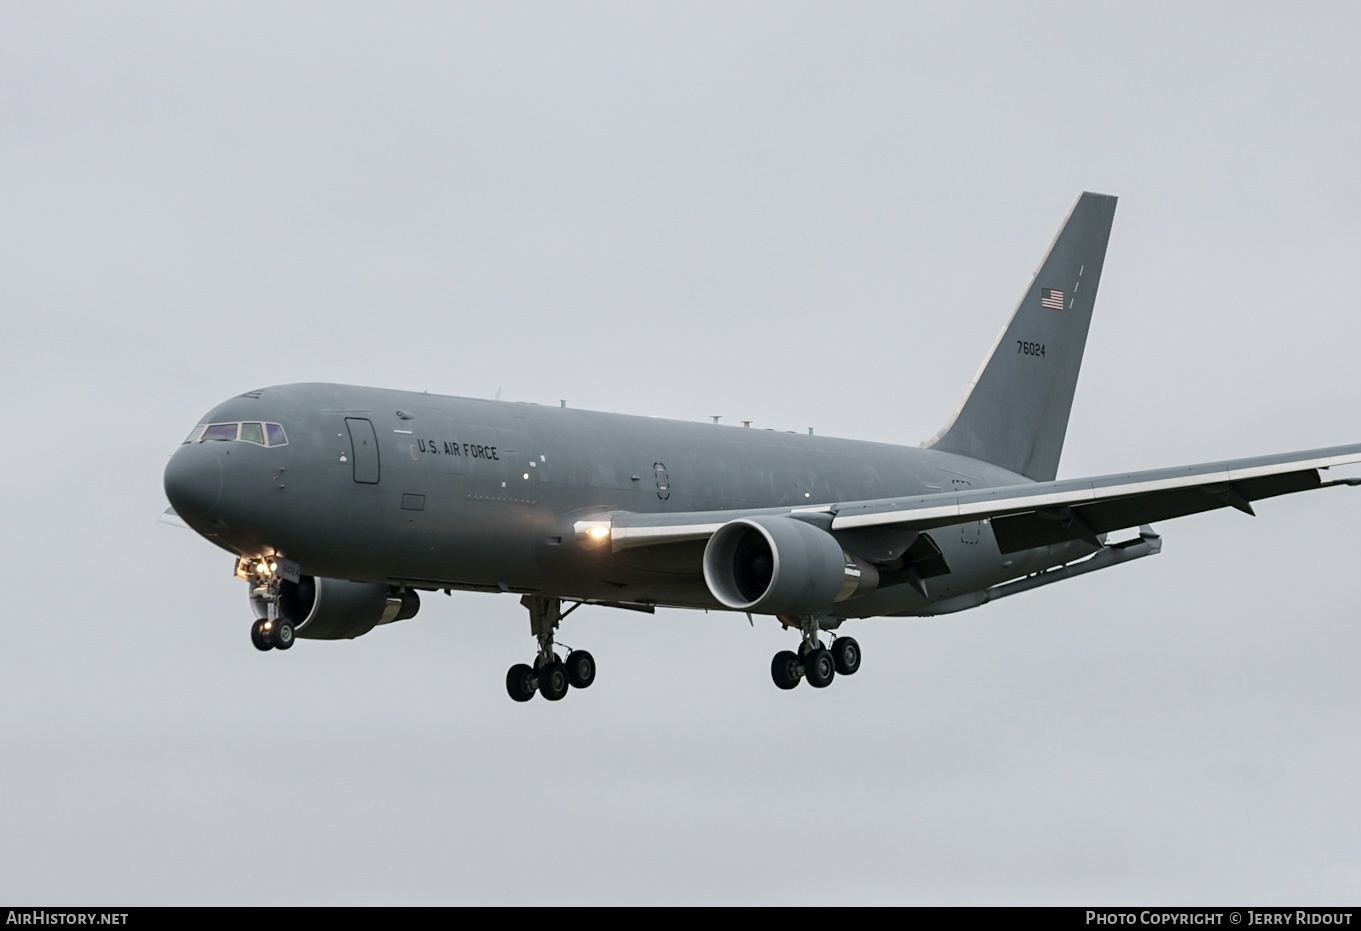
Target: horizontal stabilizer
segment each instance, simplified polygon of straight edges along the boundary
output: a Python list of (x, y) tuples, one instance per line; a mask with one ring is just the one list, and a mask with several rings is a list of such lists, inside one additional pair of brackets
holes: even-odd
[(1124, 563), (1161, 552), (1162, 538), (1149, 527), (1140, 527), (1140, 537), (1104, 547), (1090, 557), (982, 590), (968, 593), (939, 601), (923, 612), (927, 617), (971, 609), (999, 599)]

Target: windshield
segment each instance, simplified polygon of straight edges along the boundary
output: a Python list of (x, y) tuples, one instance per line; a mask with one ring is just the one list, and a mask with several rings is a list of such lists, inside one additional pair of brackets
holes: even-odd
[(240, 441), (268, 447), (285, 446), (288, 442), (283, 426), (277, 423), (257, 422), (233, 422), (196, 425), (185, 440), (184, 444), (212, 441)]

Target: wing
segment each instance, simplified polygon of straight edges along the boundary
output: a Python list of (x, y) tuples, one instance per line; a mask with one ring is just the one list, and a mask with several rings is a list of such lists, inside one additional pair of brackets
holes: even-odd
[(882, 527), (903, 530), (922, 530), (988, 519), (1003, 553), (1074, 539), (1097, 544), (1099, 534), (1224, 507), (1234, 507), (1252, 515), (1251, 501), (1332, 485), (1361, 483), (1357, 477), (1324, 482), (1319, 470), (1361, 462), (1361, 444), (1346, 446), (1197, 465), (1090, 478), (1031, 483), (954, 493), (828, 504), (819, 506), (729, 510), (670, 514), (617, 513), (575, 524), (578, 535), (609, 542), (613, 550), (704, 539), (738, 516), (783, 515), (810, 520), (836, 532)]
[(188, 523), (177, 513), (173, 507), (167, 507), (157, 521), (186, 529), (192, 529)]

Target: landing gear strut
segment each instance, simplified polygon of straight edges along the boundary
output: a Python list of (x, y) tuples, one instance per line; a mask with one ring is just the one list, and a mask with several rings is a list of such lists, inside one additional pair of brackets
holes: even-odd
[(538, 640), (538, 652), (532, 666), (524, 663), (513, 665), (507, 673), (506, 685), (508, 693), (513, 700), (523, 703), (533, 698), (536, 692), (549, 701), (557, 701), (564, 698), (570, 688), (588, 688), (595, 680), (596, 666), (591, 654), (583, 650), (570, 650), (565, 661), (555, 652), (554, 631), (565, 616), (575, 609), (576, 605), (563, 612), (561, 600), (528, 595), (521, 598), (521, 603), (529, 610), (531, 631)]
[(803, 636), (797, 653), (787, 650), (778, 652), (772, 660), (771, 673), (774, 684), (783, 691), (793, 689), (805, 678), (813, 688), (826, 688), (838, 674), (851, 675), (859, 670), (861, 655), (857, 641), (849, 637), (836, 637), (829, 648), (824, 646), (820, 638), (821, 626), (818, 618), (807, 616), (797, 619)]
[(292, 647), (295, 639), (293, 626), (279, 615), (281, 581), (272, 562), (265, 559), (253, 560), (242, 556), (238, 564), (237, 575), (246, 579), (251, 583), (255, 597), (266, 605), (266, 617), (259, 619), (252, 624), (250, 634), (252, 644), (259, 650), (266, 651), (273, 649), (286, 650)]

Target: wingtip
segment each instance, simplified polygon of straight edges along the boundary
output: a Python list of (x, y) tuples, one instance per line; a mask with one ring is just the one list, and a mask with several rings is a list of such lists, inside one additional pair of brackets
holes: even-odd
[(175, 511), (173, 507), (169, 507), (158, 517), (158, 522), (164, 523), (186, 529), (192, 529), (188, 523)]

